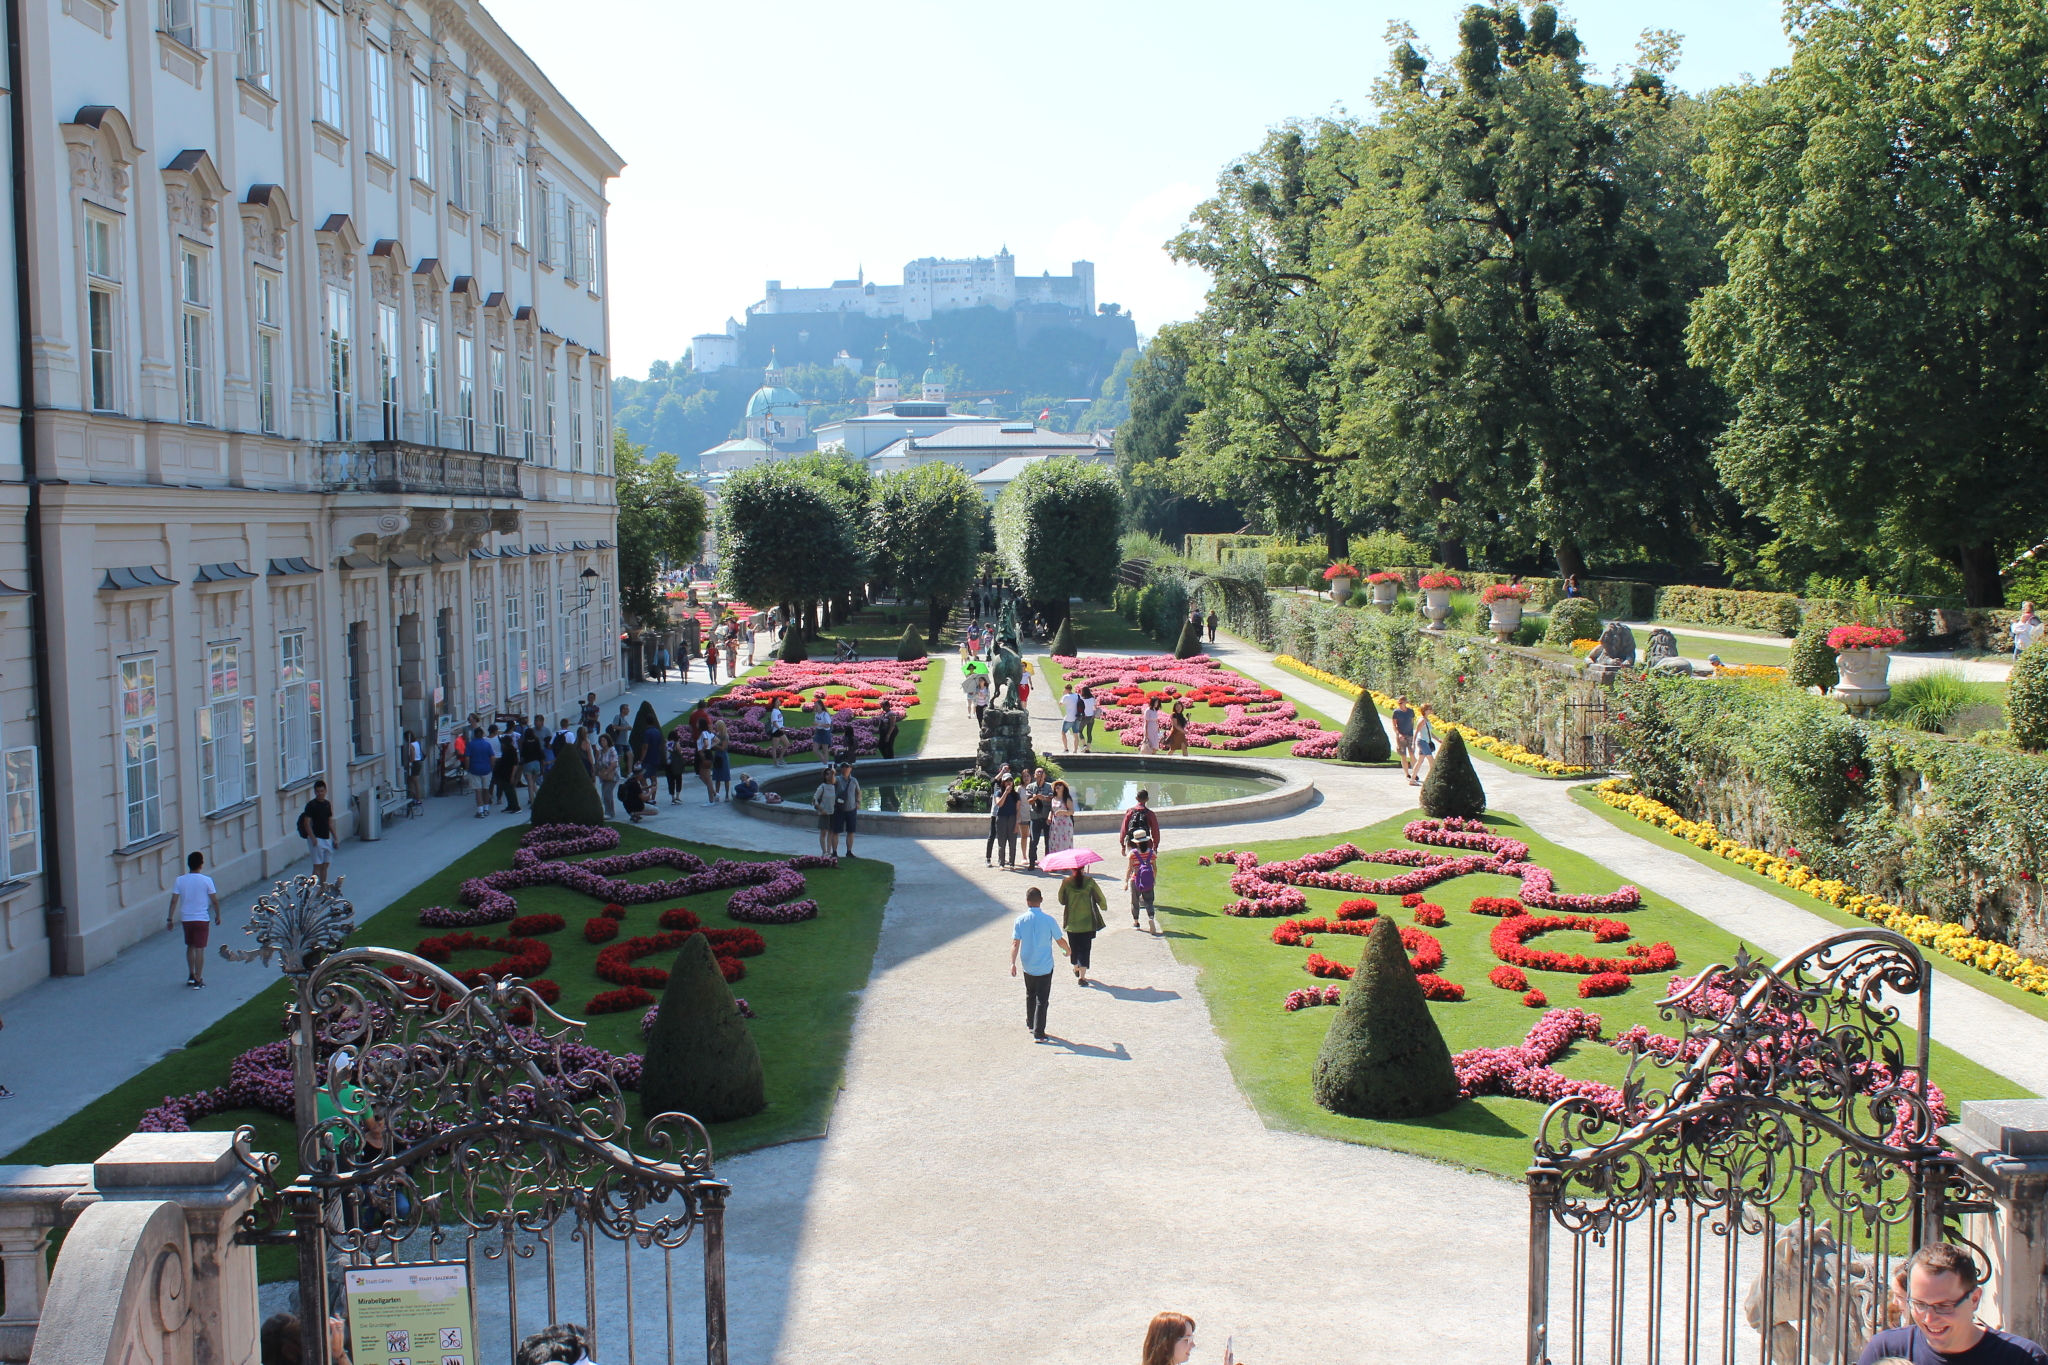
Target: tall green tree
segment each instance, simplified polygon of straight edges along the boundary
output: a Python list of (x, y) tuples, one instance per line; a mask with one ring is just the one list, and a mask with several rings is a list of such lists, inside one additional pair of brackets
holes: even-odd
[(996, 552), (1027, 600), (1036, 605), (1055, 629), (1067, 618), (1070, 598), (1105, 600), (1113, 587), (1120, 556), (1118, 540), (1123, 513), (1121, 492), (1112, 471), (1070, 456), (1047, 459), (1028, 467), (1003, 490), (995, 511)]
[(1688, 366), (1683, 337), (1689, 301), (1719, 276), (1694, 157), (1702, 149), (1695, 106), (1663, 85), (1676, 40), (1651, 34), (1642, 67), (1624, 82), (1588, 81), (1577, 36), (1548, 4), (1467, 8), (1452, 65), (1433, 69), (1404, 42), (1380, 91), (1387, 112), (1355, 173), (1375, 193), (1355, 196), (1342, 215), (1359, 241), (1344, 269), (1358, 308), (1350, 329), (1359, 391), (1340, 440), (1371, 457), (1384, 484), (1412, 511), (1514, 554), (1547, 544), (1563, 573), (1583, 573), (1587, 552), (1671, 551), (1712, 517), (1710, 447), (1719, 427), (1723, 402), (1707, 378)]
[(2039, 491), (2048, 477), (2048, 163), (2048, 104), (2041, 91), (2048, 60), (2048, 9), (2037, 0), (1797, 0), (1787, 7), (1795, 47), (1790, 65), (1720, 100), (1708, 125), (1707, 192), (1729, 228), (1720, 243), (1729, 278), (1704, 297), (1691, 325), (1692, 350), (1736, 400), (1736, 416), (1715, 453), (1722, 475), (1746, 506), (1820, 546), (1895, 544), (1933, 550), (1958, 567), (1971, 605), (1998, 605), (2001, 550), (2035, 540), (2046, 522)]
[(951, 464), (933, 463), (891, 473), (876, 481), (871, 533), (880, 559), (877, 573), (885, 573), (901, 597), (923, 599), (928, 605), (928, 633), (936, 639), (953, 604), (970, 588), (978, 569), (984, 517), (984, 501), (963, 470)]
[(631, 443), (623, 429), (614, 429), (614, 465), (618, 514), (620, 592), (625, 611), (645, 623), (659, 624), (664, 607), (656, 592), (657, 575), (664, 567), (689, 563), (698, 557), (709, 518), (705, 494), (680, 474), (675, 454), (647, 455), (645, 446)]
[(792, 471), (821, 485), (839, 504), (853, 532), (857, 553), (828, 565), (833, 577), (827, 594), (838, 616), (844, 617), (860, 606), (876, 552), (873, 524), (874, 479), (864, 463), (837, 447), (806, 453), (785, 462)]
[(1362, 190), (1356, 174), (1361, 129), (1350, 120), (1328, 119), (1284, 125), (1220, 176), (1217, 194), (1193, 211), (1190, 228), (1168, 243), (1171, 255), (1208, 271), (1212, 281), (1204, 308), (1174, 349), (1201, 404), (1189, 412), (1177, 459), (1163, 467), (1177, 490), (1215, 500), (1264, 505), (1280, 528), (1314, 531), (1342, 558), (1356, 502), (1352, 465), (1358, 454), (1335, 439), (1346, 402), (1346, 297), (1334, 285), (1333, 268), (1366, 218), (1340, 223), (1340, 210)]
[(794, 471), (788, 462), (769, 462), (734, 473), (722, 490), (717, 519), (722, 588), (731, 596), (759, 607), (774, 603), (790, 611), (809, 611), (844, 581), (845, 565), (865, 558), (858, 533), (840, 496), (818, 480)]
[(1183, 492), (1172, 467), (1192, 417), (1203, 409), (1203, 397), (1190, 385), (1189, 374), (1201, 337), (1194, 324), (1172, 323), (1162, 326), (1131, 364), (1127, 417), (1116, 432), (1117, 471), (1125, 491), (1129, 524), (1176, 543), (1188, 532), (1233, 532), (1245, 521), (1236, 504)]

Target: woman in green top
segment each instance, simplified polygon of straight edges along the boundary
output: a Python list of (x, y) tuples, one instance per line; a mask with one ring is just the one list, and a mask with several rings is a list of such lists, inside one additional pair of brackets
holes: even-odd
[(1099, 885), (1083, 868), (1078, 867), (1060, 884), (1058, 897), (1064, 911), (1063, 924), (1078, 985), (1086, 986), (1093, 938), (1096, 932), (1105, 926), (1106, 897)]

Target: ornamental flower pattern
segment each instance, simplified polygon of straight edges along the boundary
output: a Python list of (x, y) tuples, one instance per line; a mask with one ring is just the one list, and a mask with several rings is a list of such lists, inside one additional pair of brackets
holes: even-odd
[(857, 662), (808, 661), (796, 663), (777, 661), (765, 675), (744, 679), (712, 704), (713, 711), (727, 721), (729, 751), (756, 756), (769, 756), (768, 713), (775, 704), (785, 708), (785, 725), (792, 733), (787, 742), (793, 749), (808, 743), (809, 717), (789, 714), (807, 703), (807, 695), (820, 696), (833, 716), (834, 746), (864, 756), (879, 753), (879, 709), (884, 698), (890, 700), (900, 715), (916, 704), (919, 677), (934, 662), (929, 658), (911, 661), (880, 660)]
[(1098, 726), (1128, 748), (1141, 748), (1147, 699), (1158, 696), (1165, 705), (1179, 698), (1224, 710), (1222, 722), (1190, 720), (1185, 728), (1190, 747), (1238, 752), (1290, 740), (1294, 757), (1334, 758), (1341, 732), (1322, 729), (1318, 721), (1303, 716), (1281, 693), (1222, 666), (1218, 660), (1204, 655), (1181, 660), (1169, 655), (1131, 657), (1093, 655), (1054, 657), (1067, 682), (1095, 689), (1100, 703)]

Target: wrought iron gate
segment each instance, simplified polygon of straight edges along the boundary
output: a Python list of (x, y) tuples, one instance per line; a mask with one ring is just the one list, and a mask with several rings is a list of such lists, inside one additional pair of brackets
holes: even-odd
[(1561, 761), (1582, 767), (1604, 769), (1612, 766), (1614, 759), (1613, 743), (1605, 727), (1611, 713), (1607, 689), (1594, 688), (1569, 698), (1564, 705), (1564, 728)]
[[(707, 1365), (726, 1365), (723, 1209), (730, 1188), (713, 1177), (709, 1138), (694, 1117), (671, 1113), (648, 1118), (641, 1133), (651, 1156), (634, 1152), (627, 1101), (610, 1055), (581, 1043), (581, 1025), (557, 1015), (524, 982), (488, 980), (474, 988), (415, 955), (372, 946), (325, 953), (353, 927), (337, 884), (325, 889), (302, 877), (259, 901), (253, 927), (259, 951), (224, 955), (247, 959), (279, 952), (295, 989), (292, 1023), (299, 1176), (281, 1189), (274, 1181), (276, 1157), (250, 1151), (253, 1129), (240, 1130), (237, 1148), (268, 1189), (238, 1235), (246, 1242), (288, 1242), (297, 1248), (304, 1362), (330, 1365), (319, 1305), (337, 1306), (342, 1272), (352, 1268), (459, 1262), (467, 1267), (481, 1338), (464, 1364), (508, 1360), (524, 1335), (567, 1319), (587, 1328), (589, 1357), (627, 1365), (687, 1358), (693, 1318), (700, 1317)], [(673, 1255), (695, 1238), (701, 1247), (701, 1301), (685, 1273), (679, 1290)]]
[[(1530, 1200), (1528, 1365), (1646, 1362), (1848, 1365), (1875, 1330), (1901, 1321), (1891, 1281), (1901, 1259), (1927, 1240), (1961, 1241), (1959, 1215), (1993, 1209), (1936, 1141), (1938, 1114), (1927, 1089), (1931, 970), (1911, 941), (1876, 928), (1832, 934), (1771, 968), (1740, 953), (1729, 966), (1713, 965), (1659, 1005), (1676, 1036), (1637, 1042), (1619, 1097), (1574, 1094), (1553, 1104), (1544, 1116), (1528, 1181)], [(1902, 1022), (1902, 1006), (1915, 1011), (1912, 1037)]]

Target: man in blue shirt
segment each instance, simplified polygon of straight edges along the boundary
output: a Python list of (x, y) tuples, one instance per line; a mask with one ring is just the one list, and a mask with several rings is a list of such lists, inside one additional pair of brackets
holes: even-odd
[(486, 818), (489, 814), (492, 797), (493, 774), (497, 752), (496, 745), (486, 737), (481, 727), (473, 727), (465, 752), (465, 766), (477, 804), (476, 818)]
[(1871, 1365), (1885, 1358), (1903, 1358), (1917, 1365), (2048, 1365), (2048, 1352), (2031, 1340), (1979, 1324), (1974, 1315), (1983, 1293), (1978, 1263), (1967, 1251), (1947, 1243), (1928, 1243), (1917, 1250), (1907, 1264), (1906, 1289), (1908, 1324), (1874, 1333), (1860, 1354), (1859, 1365)]
[(1026, 990), (1026, 1022), (1037, 1042), (1047, 1042), (1045, 1027), (1054, 965), (1053, 948), (1056, 944), (1063, 954), (1067, 951), (1067, 943), (1057, 922), (1041, 908), (1042, 894), (1036, 886), (1026, 891), (1027, 909), (1014, 921), (1010, 969), (1013, 977), (1018, 975), (1021, 964)]

